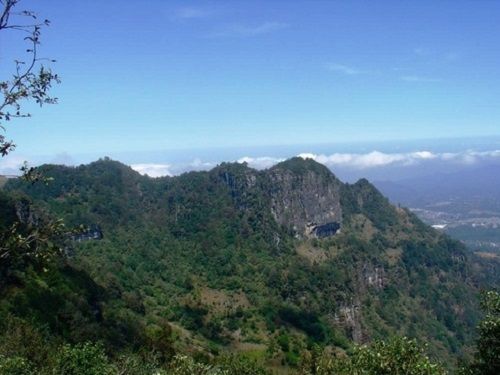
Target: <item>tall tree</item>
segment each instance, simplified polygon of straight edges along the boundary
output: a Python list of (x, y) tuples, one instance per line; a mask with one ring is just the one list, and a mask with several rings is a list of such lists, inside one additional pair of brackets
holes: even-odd
[[(5, 123), (15, 118), (30, 117), (30, 113), (25, 110), (23, 105), (31, 100), (41, 106), (45, 104), (53, 104), (57, 102), (57, 98), (49, 96), (49, 91), (54, 83), (59, 83), (59, 77), (42, 63), (55, 61), (39, 55), (40, 38), (42, 29), (50, 25), (50, 20), (40, 21), (34, 11), (26, 10), (18, 10), (19, 0), (0, 0), (0, 32), (2, 36), (10, 33), (22, 42), (27, 43), (26, 54), (23, 58), (15, 59), (12, 76), (0, 80), (0, 154), (3, 158), (14, 149), (15, 144), (5, 137), (6, 128)], [(42, 269), (49, 260), (62, 252), (59, 239), (64, 237), (64, 226), (61, 220), (43, 219), (32, 212), (29, 202), (17, 199), (13, 199), (4, 194), (0, 198), (0, 211), (4, 216), (0, 224), (0, 277), (1, 285), (5, 285), (13, 270), (20, 269), (29, 265), (34, 265)], [(32, 183), (39, 180), (48, 181), (35, 168), (29, 167), (25, 163), (21, 170), (25, 179)]]
[(477, 351), (473, 362), (469, 368), (464, 371), (465, 374), (482, 375), (493, 375), (500, 374), (500, 293), (494, 290), (483, 293), (481, 302), (481, 306), (485, 314), (483, 319), (478, 326), (479, 336), (477, 343)]

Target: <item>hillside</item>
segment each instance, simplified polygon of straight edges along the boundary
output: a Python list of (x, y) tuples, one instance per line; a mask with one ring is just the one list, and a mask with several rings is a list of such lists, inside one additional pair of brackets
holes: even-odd
[[(125, 165), (106, 159), (74, 168), (50, 165), (40, 168), (54, 179), (48, 186), (42, 184), (28, 185), (18, 180), (7, 182), (6, 192), (28, 195), (36, 209), (64, 219), (68, 227), (83, 225), (99, 230), (99, 239), (84, 238), (72, 242), (67, 254), (71, 274), (81, 272), (87, 275), (99, 293), (98, 314), (108, 328), (105, 334), (95, 336), (110, 337), (114, 331), (127, 338), (132, 328), (138, 332), (135, 341), (139, 346), (167, 323), (174, 330), (174, 350), (203, 353), (244, 352), (273, 366), (295, 366), (303, 349), (315, 343), (348, 350), (354, 341), (360, 343), (397, 334), (415, 337), (427, 343), (433, 355), (444, 361), (463, 352), (470, 341), (477, 316), (475, 289), (468, 277), (470, 272), (463, 246), (424, 224), (408, 210), (395, 207), (366, 179), (350, 184), (342, 183), (324, 166), (309, 159), (293, 158), (264, 171), (257, 171), (244, 164), (223, 163), (209, 172), (190, 172), (180, 176), (153, 179), (140, 175)], [(12, 286), (9, 292), (4, 292), (3, 311), (16, 316), (24, 316), (9, 299), (14, 292), (23, 294), (23, 288)], [(95, 319), (90, 316), (70, 325), (88, 328)], [(30, 311), (44, 312), (47, 306), (28, 303)], [(112, 342), (118, 347), (126, 347), (131, 338)], [(73, 338), (66, 327), (62, 334)], [(44, 316), (40, 313), (39, 323), (44, 325)], [(62, 313), (52, 306), (54, 315)]]
[(451, 237), (464, 243), (468, 249), (470, 263), (482, 271), (476, 272), (479, 282), (494, 286), (499, 285), (500, 275), (500, 165), (492, 163), (485, 165), (472, 165), (451, 173), (443, 173), (403, 179), (396, 182), (384, 181), (374, 183), (392, 202), (397, 202), (409, 207), (426, 223), (430, 225), (435, 225)]

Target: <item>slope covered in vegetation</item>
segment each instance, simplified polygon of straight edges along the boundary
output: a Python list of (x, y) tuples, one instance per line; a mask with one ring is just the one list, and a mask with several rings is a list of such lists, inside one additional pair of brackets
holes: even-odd
[(341, 352), (349, 351), (354, 343), (363, 343), (396, 335), (410, 337), (428, 343), (430, 353), (442, 361), (462, 355), (471, 338), (477, 317), (475, 288), (469, 280), (470, 272), (463, 246), (424, 224), (406, 209), (392, 206), (366, 179), (350, 185), (342, 183), (325, 167), (313, 161), (294, 158), (263, 171), (256, 171), (243, 164), (223, 164), (208, 172), (191, 172), (180, 176), (153, 179), (140, 175), (125, 165), (106, 159), (79, 167), (45, 166), (40, 169), (54, 180), (48, 185), (9, 181), (3, 195), (24, 194), (36, 211), (63, 218), (68, 228), (82, 225), (98, 229), (103, 238), (71, 241), (65, 245), (66, 260), (39, 273), (30, 266), (22, 270), (25, 274), (2, 288), (0, 313), (6, 326), (26, 324), (55, 345), (61, 342), (101, 341), (111, 354), (150, 349), (168, 359), (177, 351), (207, 358), (215, 354), (242, 353), (271, 368), (298, 367), (301, 353), (317, 345)]

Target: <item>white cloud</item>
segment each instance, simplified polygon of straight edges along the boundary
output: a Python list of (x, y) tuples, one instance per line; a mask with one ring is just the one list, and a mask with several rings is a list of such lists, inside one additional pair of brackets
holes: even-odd
[(284, 158), (266, 157), (250, 157), (246, 156), (241, 158), (236, 161), (239, 163), (246, 163), (252, 168), (259, 169), (264, 169), (269, 168), (278, 163), (285, 160)]
[(190, 163), (189, 162), (189, 167), (192, 169), (201, 170), (205, 170), (210, 169), (216, 166), (216, 164), (212, 162), (203, 162), (201, 159), (197, 158)]
[(413, 153), (413, 156), (417, 158), (424, 159), (433, 159), (437, 157), (437, 155), (431, 152), (427, 151), (418, 151)]
[[(327, 154), (301, 153), (296, 156), (306, 159), (312, 159), (334, 170), (340, 168), (347, 170), (363, 170), (387, 167), (409, 167), (424, 163), (436, 162), (469, 165), (492, 161), (496, 162), (500, 161), (500, 150), (484, 151), (469, 150), (453, 153), (436, 153), (426, 150), (420, 150), (403, 153), (386, 153), (375, 150), (367, 153), (339, 153)], [(139, 173), (152, 177), (171, 176), (190, 171), (208, 170), (214, 167), (219, 163), (212, 161), (203, 161), (199, 159), (195, 159), (190, 162), (175, 164), (158, 164), (154, 163), (132, 164), (131, 167)], [(256, 157), (244, 156), (235, 161), (239, 163), (247, 163), (249, 167), (260, 170), (269, 168), (287, 159), (281, 157), (263, 156)], [(22, 159), (11, 161), (11, 167), (18, 168), (22, 163)], [(3, 169), (0, 162), (0, 174)]]
[(212, 12), (205, 9), (194, 7), (182, 7), (184, 8), (179, 8), (175, 13), (175, 17), (178, 19), (197, 19), (206, 18), (212, 15)]
[(209, 35), (212, 37), (251, 37), (258, 36), (270, 33), (288, 28), (290, 24), (279, 22), (265, 22), (260, 24), (252, 26), (239, 24), (230, 26), (226, 29), (216, 33)]
[(353, 75), (368, 74), (369, 72), (364, 70), (360, 70), (360, 69), (354, 67), (341, 64), (334, 63), (330, 63), (325, 66), (328, 70), (344, 74), (345, 75)]
[(193, 171), (197, 171), (208, 170), (214, 168), (218, 163), (202, 161), (201, 159), (197, 158), (189, 162), (184, 162), (172, 164), (156, 163), (139, 163), (130, 165), (132, 169), (143, 175), (147, 175), (150, 177), (155, 177), (172, 176), (179, 175), (186, 172)]
[(406, 75), (400, 77), (401, 80), (407, 82), (425, 82), (432, 83), (441, 82), (444, 80), (439, 78), (426, 77), (414, 75)]
[(26, 159), (25, 157), (14, 154), (10, 154), (4, 157), (0, 157), (0, 174), (5, 175), (12, 176), (21, 174), (20, 169)]
[(366, 154), (359, 154), (337, 153), (330, 155), (317, 155), (314, 159), (319, 162), (328, 166), (347, 166), (361, 169), (382, 166), (404, 161), (405, 157), (401, 154), (387, 154), (377, 151), (373, 151)]
[(305, 158), (310, 158), (329, 167), (342, 167), (354, 169), (364, 169), (388, 166), (408, 166), (432, 160), (437, 160), (445, 162), (453, 162), (470, 165), (482, 161), (500, 159), (500, 150), (482, 152), (478, 152), (470, 150), (457, 153), (434, 153), (426, 150), (406, 153), (385, 153), (377, 151), (362, 154), (358, 153), (335, 153), (330, 155), (318, 154), (299, 154), (298, 156)]
[(316, 157), (316, 155), (312, 153), (301, 153), (297, 155), (299, 157), (303, 159), (315, 159)]
[(155, 177), (172, 176), (170, 169), (172, 165), (166, 164), (161, 164), (146, 163), (142, 164), (131, 164), (131, 168), (143, 175), (147, 175), (150, 177)]
[[(320, 163), (330, 167), (340, 166), (350, 168), (361, 169), (378, 167), (395, 164), (410, 165), (423, 160), (428, 160), (438, 158), (438, 155), (428, 151), (419, 151), (408, 153), (385, 153), (376, 151), (362, 154), (350, 153), (336, 153), (328, 155), (309, 153), (301, 153), (296, 156), (306, 159), (312, 159)], [(238, 162), (247, 162), (252, 167), (259, 169), (268, 168), (284, 160), (283, 158), (263, 157), (257, 158), (245, 157), (238, 160)]]
[[(334, 171), (339, 168), (346, 170), (364, 170), (388, 167), (408, 167), (426, 163), (440, 163), (444, 165), (448, 163), (458, 165), (472, 165), (487, 162), (500, 163), (500, 148), (499, 150), (483, 151), (466, 150), (459, 152), (449, 152), (437, 153), (426, 150), (419, 150), (403, 153), (387, 153), (376, 150), (364, 153), (339, 153), (325, 154), (301, 153), (296, 156), (306, 159), (312, 159), (327, 166)], [(190, 171), (210, 170), (220, 162), (214, 160), (208, 161), (197, 158), (190, 161), (175, 163), (139, 163), (131, 164), (132, 169), (140, 173), (151, 177), (174, 176)], [(20, 175), (19, 169), (26, 160), (33, 160), (29, 157), (14, 153), (0, 159), (0, 175)], [(263, 156), (244, 156), (234, 161), (241, 163), (247, 163), (249, 167), (260, 170), (269, 168), (285, 160), (285, 157)], [(52, 158), (38, 159), (29, 164), (35, 166), (45, 162), (71, 165), (75, 162), (68, 154), (61, 154)]]

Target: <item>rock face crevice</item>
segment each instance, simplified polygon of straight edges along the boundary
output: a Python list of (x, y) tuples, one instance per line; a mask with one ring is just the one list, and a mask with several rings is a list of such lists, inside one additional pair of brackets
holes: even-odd
[(101, 227), (98, 225), (94, 224), (82, 231), (73, 235), (72, 238), (73, 241), (80, 242), (92, 240), (99, 240), (103, 239), (103, 233)]
[(321, 225), (313, 225), (311, 233), (318, 238), (323, 238), (332, 236), (336, 234), (340, 229), (340, 223), (336, 222), (331, 222)]

